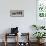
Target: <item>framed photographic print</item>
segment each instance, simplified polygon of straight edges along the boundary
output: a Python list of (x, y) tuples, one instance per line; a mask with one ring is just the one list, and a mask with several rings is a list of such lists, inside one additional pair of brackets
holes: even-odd
[(24, 17), (24, 10), (11, 10), (10, 12), (10, 16), (15, 17)]

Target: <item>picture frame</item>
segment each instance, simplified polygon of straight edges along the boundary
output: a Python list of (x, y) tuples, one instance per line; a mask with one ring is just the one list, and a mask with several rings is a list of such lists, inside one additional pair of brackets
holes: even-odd
[(42, 26), (46, 25), (45, 22), (46, 24), (46, 0), (37, 0), (36, 3), (36, 24), (39, 25), (44, 25)]
[(36, 8), (37, 12), (37, 16), (40, 18), (46, 18), (46, 0), (37, 0), (36, 4), (37, 2)]
[(13, 17), (24, 17), (24, 10), (10, 10), (10, 16)]

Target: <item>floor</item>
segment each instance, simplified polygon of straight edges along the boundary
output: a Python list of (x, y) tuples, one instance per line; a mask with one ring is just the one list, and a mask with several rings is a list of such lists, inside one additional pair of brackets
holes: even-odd
[[(8, 42), (8, 46), (15, 46), (15, 43), (10, 42), (9, 44)], [(37, 46), (37, 43), (32, 43), (34, 42), (30, 43), (30, 46)], [(3, 45), (5, 44), (0, 42), (0, 46), (5, 46)], [(45, 44), (40, 46), (46, 46), (46, 43), (43, 43)], [(20, 46), (24, 46), (26, 45), (22, 45)]]

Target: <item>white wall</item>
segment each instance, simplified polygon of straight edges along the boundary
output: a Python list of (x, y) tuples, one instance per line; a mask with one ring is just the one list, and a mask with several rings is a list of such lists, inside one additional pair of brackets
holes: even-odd
[[(8, 33), (7, 29), (9, 29), (9, 28), (18, 26), (19, 27), (19, 31), (22, 32), (30, 32), (30, 35), (32, 31), (30, 27), (32, 24), (36, 24), (36, 0), (0, 0), (0, 34), (1, 34), (7, 31)], [(24, 10), (24, 17), (10, 17), (10, 10), (18, 10), (16, 9), (21, 10), (21, 9)]]

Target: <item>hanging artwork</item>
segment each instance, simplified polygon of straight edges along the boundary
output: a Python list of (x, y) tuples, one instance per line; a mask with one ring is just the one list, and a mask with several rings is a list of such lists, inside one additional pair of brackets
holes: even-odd
[(36, 20), (36, 24), (39, 25), (43, 25), (44, 26), (46, 22), (46, 0), (37, 0), (37, 5), (36, 3), (37, 11)]
[(13, 17), (24, 17), (24, 10), (11, 10), (10, 12), (10, 16)]
[(37, 3), (37, 15), (40, 17), (46, 17), (46, 0), (38, 0)]

